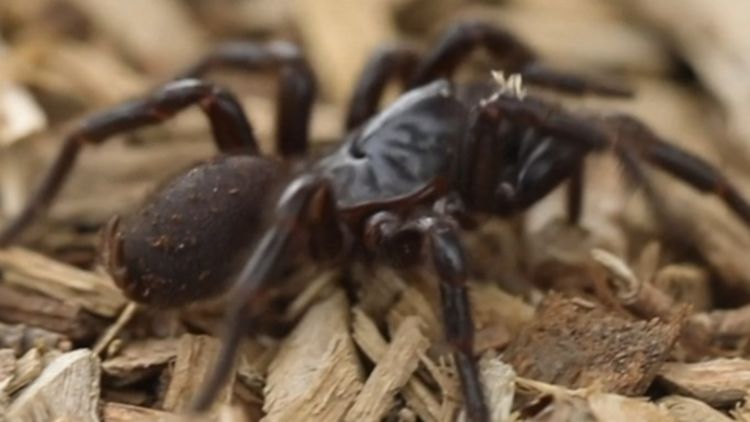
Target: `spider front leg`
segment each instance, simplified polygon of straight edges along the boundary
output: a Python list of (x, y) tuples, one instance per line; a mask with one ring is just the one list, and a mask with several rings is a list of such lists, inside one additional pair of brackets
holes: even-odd
[(658, 168), (687, 183), (698, 191), (715, 195), (746, 224), (750, 226), (750, 203), (735, 185), (718, 169), (707, 161), (668, 142), (660, 137), (644, 124), (633, 117), (626, 115), (614, 115), (604, 119), (606, 126), (613, 130), (613, 147), (621, 149), (628, 153), (641, 158), (651, 163)]
[(260, 72), (275, 72), (279, 75), (276, 122), (277, 151), (284, 156), (302, 156), (307, 152), (309, 125), (316, 92), (316, 81), (312, 69), (297, 45), (287, 42), (277, 41), (264, 44), (249, 42), (229, 42), (221, 45), (180, 74), (177, 79), (201, 77), (212, 70), (220, 68), (230, 68)]
[(330, 262), (347, 250), (346, 245), (348, 238), (337, 213), (333, 191), (328, 180), (317, 175), (307, 174), (297, 178), (287, 187), (279, 199), (273, 223), (258, 243), (236, 280), (235, 286), (228, 296), (230, 300), (226, 318), (226, 329), (222, 337), (222, 346), (213, 370), (190, 406), (194, 412), (205, 412), (214, 401), (217, 393), (230, 375), (240, 341), (249, 326), (261, 316), (270, 300), (285, 287), (278, 273), (292, 252), (291, 245), (302, 235), (307, 238), (308, 249), (315, 258)]
[(474, 328), (467, 288), (468, 276), (466, 253), (457, 230), (457, 223), (448, 215), (434, 214), (426, 215), (401, 223), (395, 215), (384, 212), (375, 215), (369, 220), (366, 240), (369, 247), (377, 254), (385, 257), (397, 266), (416, 264), (419, 258), (416, 251), (424, 250), (431, 261), (439, 280), (442, 315), (445, 339), (452, 349), (461, 384), (467, 412), (469, 419), (476, 422), (489, 420), (478, 370), (473, 354), (474, 338)]
[(631, 96), (632, 92), (628, 89), (615, 85), (596, 81), (574, 74), (551, 69), (541, 64), (533, 51), (509, 32), (497, 26), (481, 22), (463, 22), (455, 25), (447, 30), (430, 53), (427, 54), (413, 74), (410, 86), (416, 87), (441, 77), (451, 77), (460, 64), (478, 47), (483, 47), (495, 58), (501, 62), (506, 73), (521, 73), (529, 83), (547, 87), (571, 94), (583, 94), (590, 93), (607, 96)]
[(257, 143), (250, 124), (245, 115), (241, 105), (231, 93), (211, 83), (190, 79), (171, 82), (147, 97), (126, 102), (110, 110), (99, 113), (85, 120), (64, 139), (61, 150), (29, 201), (19, 215), (11, 219), (10, 223), (0, 232), (0, 245), (7, 245), (12, 242), (39, 216), (45, 213), (67, 179), (83, 146), (99, 144), (117, 134), (160, 123), (192, 105), (199, 105), (208, 119), (213, 133), (215, 143), (221, 151), (239, 153), (258, 154)]
[(480, 22), (461, 22), (446, 30), (433, 48), (422, 56), (411, 44), (393, 44), (377, 50), (366, 64), (350, 99), (348, 115), (346, 121), (346, 129), (350, 130), (358, 126), (374, 115), (388, 82), (395, 79), (401, 80), (406, 88), (415, 88), (440, 78), (451, 78), (461, 64), (465, 62), (472, 52), (481, 47), (489, 51), (494, 59), (498, 60), (506, 73), (521, 73), (529, 83), (554, 89), (571, 94), (582, 94), (591, 93), (599, 95), (625, 97), (633, 95), (630, 90), (616, 85), (592, 80), (583, 76), (551, 69), (541, 64), (532, 50), (506, 30), (496, 26)]

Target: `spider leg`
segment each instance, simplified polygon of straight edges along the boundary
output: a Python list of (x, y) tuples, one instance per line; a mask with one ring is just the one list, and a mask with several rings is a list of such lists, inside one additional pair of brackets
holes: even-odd
[(303, 156), (308, 148), (309, 126), (316, 90), (316, 81), (312, 69), (298, 47), (293, 43), (277, 41), (265, 44), (246, 42), (229, 42), (221, 45), (180, 74), (178, 78), (193, 78), (200, 77), (214, 69), (223, 68), (231, 68), (264, 72), (277, 72), (279, 76), (279, 85), (276, 121), (277, 151), (284, 156)]
[(414, 252), (423, 246), (431, 260), (438, 277), (441, 296), (441, 305), (445, 339), (451, 347), (461, 382), (468, 418), (473, 421), (489, 421), (478, 370), (473, 354), (474, 338), (474, 331), (467, 289), (468, 275), (466, 253), (457, 231), (458, 224), (449, 216), (436, 214), (425, 215), (400, 223), (398, 217), (391, 213), (383, 212), (374, 215), (368, 223), (368, 232), (365, 237), (367, 246), (375, 249), (376, 253), (389, 259), (393, 264), (402, 266), (418, 263), (418, 255)]
[(568, 180), (566, 204), (567, 204), (567, 212), (568, 222), (573, 225), (577, 225), (580, 221), (582, 213), (584, 197), (584, 186), (583, 186), (585, 174), (585, 163), (583, 159), (580, 159), (578, 164), (573, 170)]
[(241, 338), (248, 328), (265, 310), (264, 306), (283, 286), (283, 282), (279, 283), (278, 271), (288, 257), (296, 234), (307, 233), (311, 250), (322, 249), (315, 256), (331, 260), (345, 251), (345, 232), (339, 223), (332, 188), (325, 178), (307, 174), (299, 177), (288, 186), (279, 199), (274, 222), (261, 239), (237, 278), (234, 289), (229, 295), (230, 301), (227, 313), (227, 328), (222, 337), (222, 346), (212, 373), (193, 401), (191, 407), (193, 411), (200, 412), (207, 410), (213, 402), (217, 393), (229, 377)]
[(716, 195), (744, 222), (750, 226), (750, 204), (737, 188), (717, 168), (701, 158), (682, 149), (661, 138), (642, 123), (630, 116), (622, 115), (606, 117), (606, 122), (614, 127), (618, 140), (615, 147), (629, 150), (651, 163), (660, 169), (684, 181), (699, 191)]
[(411, 80), (410, 86), (415, 87), (441, 77), (450, 77), (461, 63), (478, 47), (482, 47), (502, 62), (505, 71), (509, 73), (521, 73), (528, 82), (573, 94), (592, 93), (607, 96), (632, 96), (632, 91), (618, 86), (592, 80), (570, 73), (550, 69), (540, 64), (534, 52), (509, 32), (496, 26), (481, 22), (461, 22), (448, 29), (432, 50), (421, 62), (415, 71)]
[(64, 139), (62, 148), (48, 171), (24, 208), (0, 233), (0, 245), (7, 245), (17, 238), (34, 219), (45, 213), (69, 175), (81, 150), (86, 145), (100, 144), (114, 135), (165, 121), (178, 112), (192, 105), (199, 105), (209, 120), (216, 144), (221, 151), (257, 154), (258, 150), (255, 136), (240, 104), (231, 93), (211, 83), (189, 79), (169, 83), (146, 97), (129, 101), (111, 109), (92, 116), (82, 122)]
[(344, 129), (350, 130), (355, 128), (371, 117), (376, 113), (378, 106), (388, 82), (395, 78), (406, 84), (416, 65), (419, 58), (419, 53), (412, 45), (400, 43), (385, 46), (380, 48), (374, 53), (366, 64), (356, 85), (349, 103), (348, 112)]

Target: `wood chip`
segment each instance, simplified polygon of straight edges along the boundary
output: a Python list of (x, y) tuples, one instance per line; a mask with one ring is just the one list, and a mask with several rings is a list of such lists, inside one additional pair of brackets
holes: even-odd
[[(44, 71), (50, 74), (49, 80), (53, 77), (55, 86), (45, 86), (49, 89), (53, 88), (54, 92), (67, 94), (76, 99), (85, 99), (88, 105), (95, 107), (111, 106), (116, 103), (144, 93), (149, 89), (150, 82), (130, 67), (117, 55), (111, 50), (85, 43), (67, 42), (58, 44), (44, 57)], [(44, 86), (46, 80), (42, 74), (35, 82)]]
[(59, 333), (74, 340), (92, 338), (105, 324), (93, 315), (87, 312), (78, 304), (51, 298), (31, 291), (10, 287), (0, 284), (0, 319), (7, 322), (16, 323), (22, 323)]
[(80, 349), (62, 355), (50, 363), (38, 378), (22, 392), (9, 408), (7, 414), (8, 419), (21, 422), (26, 421), (51, 421), (63, 418), (81, 422), (98, 421), (99, 391), (99, 365), (97, 357), (88, 349)]
[(0, 267), (4, 272), (5, 279), (8, 284), (24, 287), (55, 298), (78, 304), (90, 312), (107, 317), (115, 317), (127, 302), (123, 295), (113, 282), (109, 276), (75, 268), (25, 249), (14, 247), (0, 250)]
[(329, 298), (313, 306), (289, 336), (282, 342), (279, 352), (270, 366), (267, 380), (264, 409), (267, 415), (265, 421), (307, 420), (311, 419), (324, 420), (340, 420), (353, 403), (362, 386), (362, 374), (355, 348), (349, 334), (348, 304), (344, 293), (339, 290)]
[[(192, 400), (206, 383), (208, 377), (215, 365), (221, 344), (219, 339), (209, 336), (185, 334), (179, 340), (176, 359), (171, 371), (171, 378), (163, 402), (163, 409), (179, 413), (183, 413), (189, 410)], [(209, 417), (217, 415), (221, 408), (230, 402), (235, 378), (231, 376), (229, 380), (221, 389), (207, 414)]]
[[(47, 119), (43, 111), (29, 91), (0, 69), (0, 205), (3, 215), (13, 215), (20, 211), (28, 196), (25, 187), (29, 175), (27, 151), (20, 145), (12, 145), (46, 128), (47, 124)], [(8, 61), (8, 50), (3, 40), (0, 36), (0, 61)]]
[(14, 370), (13, 376), (8, 384), (6, 385), (5, 390), (8, 394), (13, 394), (37, 378), (43, 370), (44, 364), (42, 357), (38, 349), (32, 348), (16, 361), (16, 366)]
[(138, 422), (157, 421), (164, 422), (172, 420), (177, 421), (177, 417), (173, 414), (166, 412), (144, 407), (112, 402), (108, 402), (104, 404), (102, 412), (103, 422)]
[[(353, 317), (352, 328), (352, 336), (357, 344), (373, 363), (379, 363), (388, 350), (388, 344), (379, 331), (374, 321), (359, 307), (355, 307), (352, 312)], [(414, 410), (421, 419), (427, 422), (438, 421), (442, 413), (440, 403), (433, 393), (419, 377), (412, 377), (401, 392), (410, 408)], [(427, 359), (424, 355), (421, 359)]]
[(0, 349), (0, 386), (7, 378), (12, 378), (15, 372), (16, 366), (16, 360), (15, 353), (13, 349)]
[(104, 361), (102, 367), (104, 373), (111, 377), (116, 378), (119, 385), (126, 385), (140, 380), (163, 368), (167, 363), (176, 357), (180, 340), (176, 338), (167, 338), (165, 339), (147, 339), (127, 343), (117, 355)]
[(671, 395), (658, 400), (659, 404), (667, 409), (677, 422), (692, 422), (696, 421), (711, 422), (730, 422), (733, 420), (722, 413), (712, 408), (705, 403), (701, 401), (681, 396)]
[[(482, 356), (479, 362), (479, 367), (485, 400), (490, 413), (490, 421), (509, 421), (513, 406), (515, 389), (516, 374), (512, 367), (504, 362), (492, 353), (488, 352)], [(461, 415), (465, 420), (465, 412)]]
[(618, 395), (585, 389), (581, 390), (570, 390), (550, 384), (519, 378), (517, 382), (518, 389), (536, 395), (538, 399), (520, 410), (520, 416), (524, 421), (533, 422), (579, 421), (602, 422), (627, 422), (632, 421), (655, 422), (678, 422), (664, 408), (644, 400), (626, 397)]
[(665, 363), (658, 373), (658, 379), (669, 391), (695, 398), (715, 407), (723, 407), (730, 406), (744, 399), (750, 389), (750, 361), (743, 359), (716, 359), (698, 363)]
[(637, 395), (645, 392), (674, 345), (681, 331), (682, 323), (680, 319), (666, 323), (655, 319), (648, 321), (630, 321), (617, 316), (592, 303), (583, 306), (580, 302), (553, 294), (541, 304), (535, 321), (514, 340), (504, 354), (504, 358), (522, 376), (571, 387), (582, 387), (596, 384), (605, 391), (631, 395)]
[(420, 355), (426, 352), (430, 342), (422, 333), (420, 328), (421, 322), (418, 317), (412, 317), (404, 320), (395, 332), (391, 343), (370, 375), (355, 402), (348, 412), (344, 420), (349, 421), (380, 421), (393, 405), (394, 397), (404, 385), (408, 382), (419, 363)]

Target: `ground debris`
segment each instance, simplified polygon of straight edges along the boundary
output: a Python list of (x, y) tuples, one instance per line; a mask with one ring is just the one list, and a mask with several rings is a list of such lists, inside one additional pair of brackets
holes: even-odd
[(9, 420), (22, 422), (26, 421), (31, 422), (45, 420), (55, 420), (66, 419), (84, 422), (93, 421), (98, 421), (98, 416), (100, 376), (98, 359), (88, 349), (79, 349), (59, 356), (50, 363), (36, 380), (23, 390), (8, 408), (7, 415)]
[(267, 414), (264, 420), (270, 421), (305, 420), (310, 417), (319, 420), (340, 420), (353, 403), (362, 386), (362, 372), (349, 332), (348, 303), (343, 292), (338, 291), (329, 298), (313, 306), (294, 330), (281, 344), (278, 353), (268, 369), (264, 409)]
[(625, 319), (603, 309), (598, 305), (553, 294), (545, 299), (538, 311), (535, 321), (512, 342), (503, 356), (521, 376), (574, 388), (596, 385), (604, 391), (630, 395), (643, 394), (668, 356), (682, 329), (682, 320), (664, 322), (654, 319), (647, 321), (634, 321)]
[(724, 407), (731, 406), (744, 399), (750, 389), (750, 361), (743, 359), (717, 359), (696, 363), (665, 363), (658, 372), (658, 380), (670, 391), (695, 398), (716, 407)]

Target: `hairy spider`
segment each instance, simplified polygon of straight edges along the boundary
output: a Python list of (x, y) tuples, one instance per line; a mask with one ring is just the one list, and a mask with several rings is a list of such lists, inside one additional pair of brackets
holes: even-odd
[[(149, 95), (88, 118), (65, 139), (62, 150), (26, 208), (0, 235), (0, 243), (7, 244), (51, 204), (84, 145), (99, 144), (113, 135), (163, 121), (191, 105), (199, 105), (207, 116), (220, 154), (180, 174), (151, 196), (139, 211), (122, 219), (115, 217), (105, 226), (102, 259), (112, 277), (131, 299), (152, 305), (177, 306), (232, 290), (221, 354), (210, 379), (194, 402), (195, 410), (205, 410), (228, 375), (239, 341), (247, 326), (261, 320), (270, 300), (285, 286), (280, 270), (293, 254), (305, 250), (321, 261), (334, 263), (374, 256), (401, 268), (430, 260), (438, 277), (446, 339), (453, 349), (469, 417), (477, 422), (489, 419), (473, 355), (473, 327), (466, 287), (468, 275), (465, 252), (459, 236), (463, 214), (473, 212), (504, 216), (525, 210), (566, 180), (570, 181), (568, 214), (572, 222), (579, 220), (582, 196), (583, 160), (590, 152), (612, 150), (635, 175), (643, 159), (703, 191), (716, 194), (744, 221), (750, 224), (750, 205), (719, 171), (705, 161), (671, 145), (629, 116), (581, 117), (536, 98), (523, 98), (512, 82), (498, 92), (484, 92), (481, 97), (447, 79), (474, 48), (482, 46), (503, 62), (504, 70), (524, 75), (526, 81), (569, 92), (627, 96), (627, 91), (543, 67), (530, 50), (505, 31), (480, 23), (461, 23), (449, 30), (426, 56), (405, 44), (381, 48), (367, 65), (354, 93), (346, 122), (347, 133), (338, 148), (291, 178), (281, 160), (260, 155), (249, 123), (234, 95), (211, 83), (194, 79), (213, 67), (229, 65), (252, 69), (277, 71), (281, 77), (277, 121), (278, 150), (283, 158), (302, 157), (307, 150), (308, 126), (315, 90), (314, 75), (297, 48), (288, 43), (234, 44), (221, 47), (182, 75)], [(376, 108), (387, 82), (399, 77), (409, 90), (381, 113)], [(269, 227), (260, 218), (275, 199), (276, 209)], [(277, 200), (271, 193), (278, 184), (285, 188)]]

